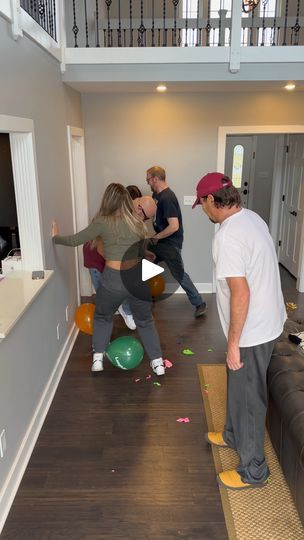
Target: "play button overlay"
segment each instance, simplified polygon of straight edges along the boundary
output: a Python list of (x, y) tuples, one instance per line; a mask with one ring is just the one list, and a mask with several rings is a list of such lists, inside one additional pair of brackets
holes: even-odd
[(142, 261), (142, 281), (146, 281), (164, 272), (165, 270), (164, 268), (151, 262), (144, 258)]
[[(120, 271), (121, 280), (128, 293), (138, 299), (146, 301), (151, 301), (151, 295), (154, 301), (166, 300), (180, 288), (179, 281), (181, 281), (184, 272), (182, 264), (178, 264), (180, 257), (176, 249), (166, 244), (152, 246), (148, 244), (147, 240), (143, 240), (135, 243), (127, 249), (122, 259), (124, 270)], [(174, 262), (175, 274), (175, 279), (172, 275), (168, 268), (167, 264), (163, 261), (164, 257)], [(137, 260), (137, 264), (133, 263)]]

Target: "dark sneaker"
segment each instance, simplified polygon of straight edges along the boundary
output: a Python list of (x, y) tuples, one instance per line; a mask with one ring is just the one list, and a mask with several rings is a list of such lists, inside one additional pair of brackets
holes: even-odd
[(202, 304), (196, 307), (195, 312), (195, 318), (198, 318), (205, 314), (207, 310), (207, 305), (204, 301)]

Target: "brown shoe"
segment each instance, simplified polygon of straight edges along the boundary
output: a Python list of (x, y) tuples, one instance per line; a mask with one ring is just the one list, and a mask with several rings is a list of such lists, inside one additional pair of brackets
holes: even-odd
[(228, 447), (227, 443), (224, 441), (222, 432), (207, 432), (205, 436), (206, 440), (208, 443), (218, 447)]
[(268, 478), (264, 482), (258, 483), (249, 483), (243, 482), (239, 473), (235, 470), (229, 470), (219, 473), (217, 476), (217, 481), (220, 487), (225, 489), (238, 490), (249, 489), (260, 488), (266, 486), (268, 482)]

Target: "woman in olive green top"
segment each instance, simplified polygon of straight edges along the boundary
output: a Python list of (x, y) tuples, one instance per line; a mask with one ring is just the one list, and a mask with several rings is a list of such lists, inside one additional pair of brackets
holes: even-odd
[(139, 334), (150, 360), (150, 364), (154, 372), (158, 375), (163, 375), (165, 371), (159, 337), (155, 327), (152, 312), (152, 302), (148, 284), (141, 279), (141, 261), (147, 230), (142, 220), (135, 213), (131, 198), (127, 190), (121, 184), (113, 183), (107, 187), (102, 200), (100, 209), (93, 221), (87, 228), (71, 236), (58, 236), (57, 231), (57, 225), (53, 224), (54, 243), (74, 247), (96, 238), (101, 237), (103, 241), (106, 263), (101, 286), (98, 289), (96, 296), (96, 306), (94, 318), (93, 346), (94, 350), (92, 372), (103, 371), (103, 354), (111, 338), (113, 323), (113, 317), (117, 309), (124, 300), (128, 300)]

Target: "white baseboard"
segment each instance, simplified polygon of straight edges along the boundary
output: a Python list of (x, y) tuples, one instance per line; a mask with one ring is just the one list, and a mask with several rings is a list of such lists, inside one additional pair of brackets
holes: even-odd
[[(196, 283), (193, 285), (195, 285), (199, 293), (212, 293), (213, 291), (213, 284), (211, 283)], [(176, 291), (176, 284), (172, 283), (167, 283), (165, 289), (165, 293), (185, 294), (185, 291), (180, 286)]]
[(30, 459), (32, 452), (37, 440), (44, 421), (49, 409), (66, 364), (68, 360), (73, 346), (77, 337), (79, 331), (74, 323), (58, 358), (55, 366), (38, 404), (36, 410), (23, 439), (16, 457), (13, 463), (7, 478), (0, 493), (0, 535), (2, 530), (18, 489), (24, 473)]

